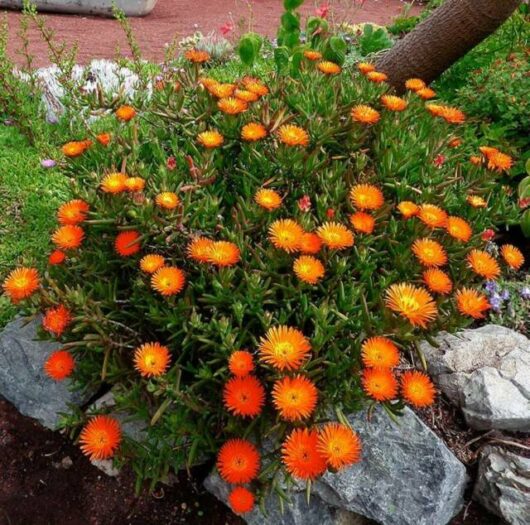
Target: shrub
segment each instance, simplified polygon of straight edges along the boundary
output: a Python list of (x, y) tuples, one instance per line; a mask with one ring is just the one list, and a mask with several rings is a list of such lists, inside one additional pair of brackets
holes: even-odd
[[(72, 373), (77, 386), (112, 387), (116, 401), (115, 409), (147, 424), (142, 441), (123, 438), (118, 423), (102, 409), (87, 424), (85, 414), (70, 416), (65, 423), (79, 431), (83, 451), (95, 459), (114, 455), (131, 461), (140, 478), (162, 479), (169, 470), (192, 464), (200, 457), (218, 454), (217, 466), (225, 481), (259, 488), (270, 482), (280, 495), (283, 472), (306, 481), (359, 460), (361, 444), (344, 417), (344, 412), (379, 403), (394, 418), (407, 403), (420, 408), (433, 403), (434, 387), (424, 372), (412, 371), (408, 359), (421, 358), (416, 343), (442, 330), (454, 330), (484, 317), (490, 306), (480, 287), (485, 278), (496, 279), (507, 265), (485, 251), (481, 232), (497, 223), (516, 220), (515, 207), (496, 179), (510, 168), (513, 159), (492, 147), (473, 153), (464, 141), (465, 117), (457, 108), (426, 102), (413, 90), (399, 99), (370, 64), (359, 64), (360, 72), (348, 71), (320, 56), (331, 44), (324, 37), (312, 51), (294, 43), (276, 63), (277, 71), (266, 80), (252, 77), (252, 65), (242, 78), (223, 79), (220, 68), (210, 70), (207, 53), (190, 49), (176, 66), (159, 71), (150, 97), (138, 95), (134, 102), (99, 100), (99, 118), (62, 147), (64, 174), (70, 178), (75, 199), (59, 207), (49, 268), (41, 275), (29, 268), (16, 269), (4, 279), (4, 292), (27, 313), (43, 312), (43, 336), (59, 339), (64, 351), (50, 356), (45, 371), (58, 381)], [(236, 494), (237, 510), (252, 507), (252, 494)], [(98, 94), (86, 94), (86, 103), (75, 107), (95, 108)], [(265, 443), (269, 452), (261, 461), (256, 446)], [(516, 254), (508, 263), (515, 269), (520, 267)]]

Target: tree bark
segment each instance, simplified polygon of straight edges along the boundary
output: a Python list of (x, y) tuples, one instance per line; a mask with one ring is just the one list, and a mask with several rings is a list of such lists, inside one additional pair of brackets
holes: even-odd
[(376, 61), (376, 69), (388, 75), (390, 83), (401, 93), (404, 89), (404, 82), (410, 78), (420, 78), (428, 83), (432, 82), (456, 61), (498, 28), (513, 12), (519, 4), (521, 0), (447, 0), (425, 20)]

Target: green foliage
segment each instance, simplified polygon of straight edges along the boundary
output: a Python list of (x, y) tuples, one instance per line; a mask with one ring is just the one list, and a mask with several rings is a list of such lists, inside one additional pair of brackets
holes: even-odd
[(253, 33), (247, 33), (241, 37), (239, 44), (238, 49), (239, 56), (242, 63), (248, 66), (252, 66), (256, 61), (259, 55), (262, 45), (262, 39), (259, 34)]
[(365, 24), (362, 35), (358, 38), (358, 44), (360, 52), (364, 56), (386, 49), (392, 46), (393, 42), (385, 28), (380, 27), (374, 30), (374, 27), (370, 24)]
[(386, 28), (392, 34), (396, 36), (401, 36), (413, 30), (420, 21), (421, 20), (419, 16), (398, 16), (391, 22), (393, 23)]

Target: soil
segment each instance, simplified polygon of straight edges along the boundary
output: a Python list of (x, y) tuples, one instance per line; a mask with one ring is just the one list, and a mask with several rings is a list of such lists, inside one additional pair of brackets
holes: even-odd
[[(164, 44), (172, 41), (176, 35), (179, 40), (198, 30), (206, 34), (212, 31), (218, 32), (225, 23), (232, 23), (234, 30), (228, 38), (233, 38), (250, 27), (258, 33), (274, 36), (282, 11), (282, 2), (278, 0), (197, 0), (193, 2), (186, 0), (159, 0), (154, 10), (147, 17), (130, 19), (145, 58), (159, 61), (163, 60)], [(55, 37), (71, 46), (75, 42), (79, 43), (79, 63), (87, 63), (93, 58), (114, 58), (117, 45), (127, 54), (127, 43), (122, 30), (114, 20), (97, 17), (51, 14), (46, 15), (49, 28), (55, 31)], [(351, 23), (370, 22), (378, 24), (387, 24), (407, 7), (407, 3), (399, 0), (328, 0), (331, 7), (330, 15), (334, 21), (347, 21)], [(35, 55), (34, 67), (49, 65), (48, 50), (35, 27), (31, 27), (28, 34), (31, 52)], [(20, 14), (11, 10), (7, 15), (10, 35), (8, 49), (11, 56), (20, 64), (24, 60), (16, 52), (20, 47), (20, 39), (17, 34)], [(300, 10), (304, 16), (314, 13), (315, 6), (325, 2), (307, 0)], [(415, 4), (409, 14), (417, 14), (421, 8)]]
[(117, 478), (108, 477), (95, 468), (66, 437), (42, 427), (31, 419), (20, 415), (10, 403), (0, 397), (0, 525), (178, 525), (242, 525), (242, 521), (202, 488), (202, 481), (210, 469), (210, 465), (197, 469), (193, 469), (191, 478), (183, 471), (174, 486), (161, 486), (153, 497), (146, 494), (139, 497), (134, 496), (135, 475), (125, 468)]

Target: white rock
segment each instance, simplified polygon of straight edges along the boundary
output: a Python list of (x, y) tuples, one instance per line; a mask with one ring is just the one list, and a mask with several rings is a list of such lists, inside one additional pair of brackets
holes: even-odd
[(522, 431), (530, 431), (530, 340), (518, 332), (496, 325), (487, 325), (476, 329), (465, 330), (455, 335), (441, 333), (436, 339), (439, 349), (426, 342), (421, 343), (421, 349), (425, 355), (430, 373), (441, 390), (453, 403), (461, 408), (469, 426), (476, 429), (500, 429)]

